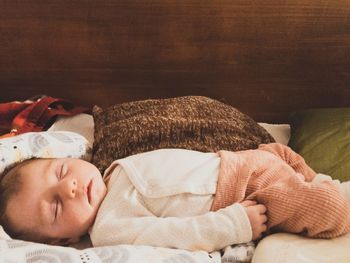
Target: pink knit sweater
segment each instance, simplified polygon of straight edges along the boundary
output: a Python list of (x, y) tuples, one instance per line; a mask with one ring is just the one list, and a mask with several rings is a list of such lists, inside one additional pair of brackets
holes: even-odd
[(236, 202), (240, 202), (246, 199), (254, 200), (267, 206), (268, 228), (287, 232), (304, 234), (311, 237), (324, 238), (332, 238), (350, 232), (350, 206), (336, 187), (330, 182), (326, 181), (319, 184), (311, 183), (316, 174), (305, 162), (303, 158), (288, 147), (279, 143), (260, 145), (259, 149), (236, 152), (220, 151), (221, 160), (218, 184), (211, 210), (215, 211)]

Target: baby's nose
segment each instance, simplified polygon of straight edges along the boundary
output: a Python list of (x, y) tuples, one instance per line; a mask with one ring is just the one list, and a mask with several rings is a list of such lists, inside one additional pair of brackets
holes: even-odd
[(74, 198), (76, 196), (77, 190), (77, 180), (74, 178), (70, 178), (72, 179), (67, 179), (65, 187), (66, 191), (65, 191), (67, 196), (70, 198)]

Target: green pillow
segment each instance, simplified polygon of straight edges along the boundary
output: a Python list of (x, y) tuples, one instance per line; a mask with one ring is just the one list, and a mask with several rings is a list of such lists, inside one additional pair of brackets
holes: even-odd
[(350, 108), (327, 108), (323, 109), (314, 109), (296, 112), (291, 115), (291, 138), (289, 142), (289, 146), (304, 157), (306, 162), (317, 172), (329, 175), (333, 178), (342, 181), (346, 181), (350, 180)]

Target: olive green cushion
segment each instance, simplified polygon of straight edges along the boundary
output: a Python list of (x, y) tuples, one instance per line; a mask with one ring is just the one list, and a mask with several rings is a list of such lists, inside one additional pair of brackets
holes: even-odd
[(329, 108), (325, 109), (315, 109), (296, 112), (291, 115), (291, 138), (289, 142), (289, 146), (304, 157), (306, 162), (317, 172), (326, 174), (342, 181), (346, 181), (350, 180), (350, 108)]

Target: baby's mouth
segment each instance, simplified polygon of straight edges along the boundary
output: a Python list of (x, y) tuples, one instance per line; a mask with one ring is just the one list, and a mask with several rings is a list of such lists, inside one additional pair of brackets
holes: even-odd
[(92, 198), (92, 179), (88, 185), (87, 190), (87, 195), (89, 204), (91, 204)]

